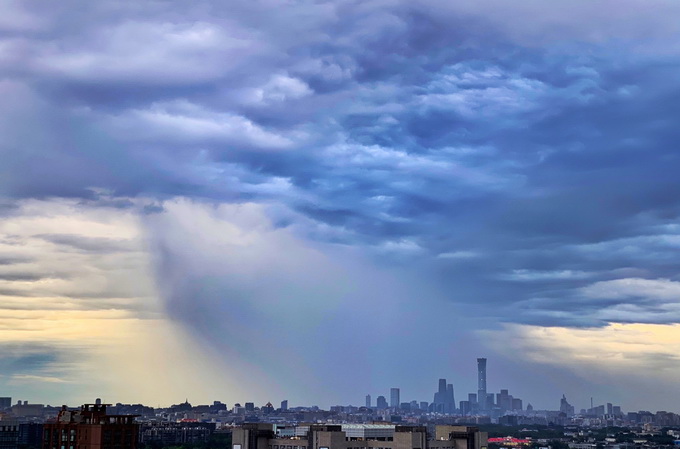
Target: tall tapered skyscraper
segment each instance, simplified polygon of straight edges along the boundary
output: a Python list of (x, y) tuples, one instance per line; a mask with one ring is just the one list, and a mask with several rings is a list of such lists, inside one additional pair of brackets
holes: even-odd
[(456, 407), (455, 406), (455, 401), (453, 385), (451, 384), (447, 384), (447, 403), (449, 404), (449, 408), (448, 413), (453, 413)]
[(487, 395), (487, 385), (486, 366), (487, 358), (477, 358), (478, 368), (478, 392), (477, 396), (479, 404), (479, 408), (483, 411), (486, 407)]

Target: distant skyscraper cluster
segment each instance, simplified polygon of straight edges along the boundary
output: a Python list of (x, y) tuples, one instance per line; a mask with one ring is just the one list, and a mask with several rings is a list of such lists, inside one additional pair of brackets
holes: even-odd
[[(389, 409), (405, 411), (417, 411), (437, 413), (448, 415), (458, 414), (465, 415), (471, 415), (482, 414), (492, 416), (500, 416), (509, 411), (518, 411), (524, 409), (522, 400), (509, 394), (506, 388), (495, 394), (487, 391), (487, 358), (477, 358), (477, 392), (468, 394), (467, 400), (462, 400), (457, 408), (454, 393), (454, 386), (444, 378), (439, 379), (438, 388), (431, 403), (425, 401), (419, 402), (414, 400), (410, 402), (401, 402), (399, 388), (390, 388), (390, 400), (388, 404), (384, 396), (379, 396), (375, 405), (377, 409)], [(370, 393), (366, 398), (366, 407), (370, 408), (372, 406)]]
[(463, 415), (485, 414), (492, 416), (500, 416), (509, 411), (519, 411), (523, 410), (523, 401), (510, 395), (507, 389), (501, 389), (499, 393), (489, 393), (487, 389), (487, 358), (477, 358), (477, 374), (478, 386), (477, 393), (472, 393), (468, 394), (468, 401), (460, 401), (459, 413)]
[(433, 405), (432, 409), (435, 412), (446, 414), (453, 414), (456, 409), (453, 385), (451, 384), (447, 384), (446, 379), (439, 379), (439, 384), (438, 391), (434, 395)]

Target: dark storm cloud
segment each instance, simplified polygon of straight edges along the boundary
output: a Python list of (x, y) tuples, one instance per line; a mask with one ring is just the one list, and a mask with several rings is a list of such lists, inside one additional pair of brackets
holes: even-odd
[(3, 266), (19, 264), (29, 262), (31, 261), (31, 259), (26, 257), (6, 256), (0, 256), (0, 266)]
[(45, 278), (45, 277), (35, 273), (31, 272), (29, 273), (0, 273), (0, 281), (30, 281), (28, 282), (38, 281)]
[(86, 348), (77, 346), (71, 347), (62, 347), (58, 345), (54, 345), (39, 343), (2, 343), (0, 346), (3, 355), (0, 359), (0, 371), (6, 376), (2, 383), (7, 384), (7, 378), (11, 379), (14, 376), (43, 373), (52, 375), (56, 374), (61, 375), (69, 363), (75, 362), (82, 357), (77, 352)]
[[(73, 371), (85, 358), (84, 354), (90, 349), (85, 345), (62, 346), (58, 344), (40, 343), (2, 343), (0, 347), (2, 354), (0, 358), (0, 372), (4, 373), (0, 379), (0, 383), (5, 390), (13, 392), (12, 396), (33, 401), (43, 401), (50, 390), (64, 391), (68, 384), (73, 383)], [(82, 388), (81, 382), (78, 388)]]
[(107, 253), (133, 251), (137, 249), (134, 242), (126, 240), (120, 240), (108, 238), (101, 238), (87, 237), (78, 235), (62, 234), (42, 234), (34, 236), (57, 245), (70, 247), (77, 250), (92, 253)]
[[(149, 196), (160, 201), (176, 195), (217, 202), (278, 202), (300, 214), (276, 222), (291, 227), (300, 216), (308, 220), (295, 229), (311, 238), (367, 248), (385, 263), (416, 263), (429, 268), (442, 293), (493, 318), (547, 325), (602, 325), (612, 321), (677, 322), (679, 316), (651, 292), (600, 299), (589, 296), (588, 285), (620, 279), (676, 279), (680, 213), (679, 132), (674, 119), (680, 112), (680, 91), (674, 81), (680, 74), (673, 23), (644, 13), (638, 18), (620, 12), (600, 35), (602, 10), (581, 2), (570, 4), (563, 17), (555, 17), (538, 4), (520, 10), (518, 19), (499, 20), (503, 6), (462, 2), (456, 6), (426, 2), (332, 2), (283, 6), (268, 2), (137, 3), (128, 6), (110, 2), (42, 4), (28, 2), (14, 14), (21, 20), (3, 31), (4, 78), (0, 85), (5, 103), (0, 120), (0, 188), (9, 198), (80, 197), (87, 204), (105, 201), (95, 189), (105, 189), (111, 196)], [(120, 250), (117, 243), (54, 235), (45, 239), (84, 251)], [(536, 20), (519, 20), (535, 7)], [(559, 43), (547, 46), (536, 44), (541, 37)], [(133, 207), (124, 199), (117, 207)]]
[(53, 348), (42, 345), (32, 345), (2, 344), (3, 356), (0, 360), (0, 368), (3, 373), (26, 372), (39, 370), (52, 363), (56, 362), (59, 357), (58, 353)]

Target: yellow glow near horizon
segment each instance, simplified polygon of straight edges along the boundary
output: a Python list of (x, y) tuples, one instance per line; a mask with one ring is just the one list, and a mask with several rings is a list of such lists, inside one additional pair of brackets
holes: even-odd
[[(75, 404), (105, 395), (108, 400), (164, 404), (173, 397), (207, 401), (227, 392), (238, 392), (252, 383), (263, 382), (257, 370), (236, 360), (226, 360), (223, 354), (218, 354), (166, 317), (156, 287), (144, 226), (137, 211), (85, 204), (69, 199), (24, 200), (13, 214), (0, 221), (0, 253), (8, 262), (0, 266), (0, 343), (7, 351), (7, 357), (22, 358), (36, 356), (42, 360), (39, 365), (0, 375), (3, 384), (33, 396), (26, 399), (45, 401), (48, 395)], [(248, 377), (236, 380), (237, 373)]]
[(492, 346), (499, 347), (511, 346), (531, 361), (551, 365), (568, 367), (576, 373), (585, 376), (592, 376), (593, 370), (604, 372), (616, 372), (624, 368), (639, 368), (644, 365), (641, 358), (654, 354), (666, 356), (665, 365), (644, 373), (644, 375), (669, 380), (676, 379), (680, 363), (680, 324), (613, 323), (605, 327), (595, 328), (544, 327), (527, 325), (506, 325), (503, 330), (482, 332), (488, 337)]

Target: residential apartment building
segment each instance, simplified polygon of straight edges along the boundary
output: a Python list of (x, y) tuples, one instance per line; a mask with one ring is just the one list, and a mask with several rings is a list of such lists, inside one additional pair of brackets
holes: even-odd
[(43, 440), (42, 449), (136, 449), (137, 445), (139, 427), (134, 421), (135, 415), (108, 415), (106, 409), (108, 404), (85, 404), (78, 410), (69, 410), (64, 405), (55, 422), (46, 422), (43, 427)]

